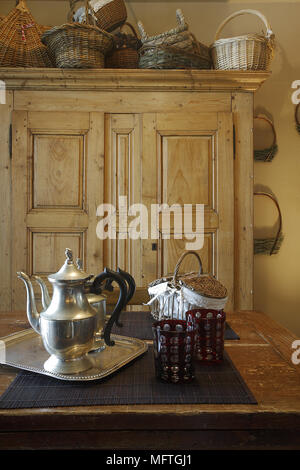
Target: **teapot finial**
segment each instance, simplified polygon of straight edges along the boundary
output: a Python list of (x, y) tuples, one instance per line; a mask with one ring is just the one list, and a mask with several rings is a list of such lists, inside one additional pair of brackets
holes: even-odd
[(67, 248), (66, 247), (65, 254), (66, 258), (68, 263), (69, 264), (73, 263), (73, 253), (71, 249)]

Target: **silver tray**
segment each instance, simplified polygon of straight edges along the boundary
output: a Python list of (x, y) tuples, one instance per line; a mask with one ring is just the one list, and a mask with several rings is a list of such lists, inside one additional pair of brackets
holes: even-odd
[(148, 348), (147, 343), (139, 339), (126, 337), (117, 335), (110, 335), (115, 342), (114, 347), (107, 347), (102, 351), (98, 352), (94, 352), (88, 355), (91, 364), (91, 368), (84, 372), (66, 375), (53, 373), (44, 370), (43, 365), (49, 356), (43, 345), (42, 338), (33, 329), (28, 329), (7, 336), (0, 339), (0, 364), (11, 366), (16, 368), (30, 371), (56, 378), (61, 380), (76, 381), (87, 381), (98, 380), (108, 376), (129, 363), (146, 352)]

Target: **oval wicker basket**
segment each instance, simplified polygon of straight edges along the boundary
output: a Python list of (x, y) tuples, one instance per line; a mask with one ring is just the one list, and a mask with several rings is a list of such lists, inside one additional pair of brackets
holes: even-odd
[[(56, 66), (60, 68), (103, 68), (105, 64), (105, 56), (108, 51), (112, 49), (113, 45), (113, 36), (107, 32), (100, 30), (97, 26), (81, 23), (68, 23), (60, 26), (56, 26), (45, 32), (42, 37), (43, 44), (46, 44), (49, 50), (55, 59)], [(86, 1), (86, 15), (87, 21), (89, 21), (88, 8), (88, 1)]]
[(278, 150), (277, 140), (277, 136), (275, 128), (273, 123), (270, 119), (265, 116), (261, 115), (259, 115), (254, 117), (254, 120), (262, 120), (268, 123), (270, 126), (272, 130), (273, 134), (273, 141), (271, 146), (267, 148), (263, 149), (258, 149), (254, 150), (254, 160), (257, 161), (269, 162), (272, 161)]
[(41, 41), (42, 30), (41, 26), (37, 24), (30, 12), (24, 0), (20, 0), (17, 6), (11, 10), (9, 14), (3, 18), (0, 24), (0, 66), (11, 67), (53, 67), (51, 57), (46, 48)]
[[(139, 50), (141, 46), (141, 42), (138, 38), (137, 34), (133, 26), (129, 23), (125, 23), (121, 28), (119, 33), (114, 36), (114, 47), (111, 53), (106, 56), (105, 64), (107, 68), (133, 69), (138, 68), (139, 56), (138, 50)], [(133, 34), (124, 34), (123, 30), (125, 26), (129, 27)]]
[(268, 254), (270, 255), (277, 254), (281, 246), (283, 240), (282, 227), (282, 216), (279, 204), (275, 197), (271, 194), (267, 192), (261, 191), (254, 192), (254, 196), (260, 196), (267, 197), (273, 201), (278, 211), (279, 221), (278, 229), (275, 237), (263, 238), (254, 238), (254, 254)]
[[(274, 50), (274, 36), (269, 23), (265, 16), (257, 10), (246, 9), (238, 11), (226, 18), (219, 27), (216, 33), (214, 42), (211, 47), (212, 58), (215, 69), (228, 70), (269, 70), (270, 64), (273, 58)], [(265, 35), (255, 34), (249, 34), (223, 39), (219, 39), (222, 30), (228, 22), (237, 17), (246, 14), (251, 14), (260, 18), (266, 27), (266, 31)]]
[(199, 69), (211, 69), (211, 60), (209, 48), (198, 41), (192, 33), (188, 30), (188, 26), (183, 15), (182, 11), (178, 8), (176, 15), (178, 26), (164, 33), (154, 36), (148, 36), (142, 23), (138, 21), (138, 26), (141, 34), (141, 38), (143, 45), (139, 52), (140, 58), (139, 63), (139, 67), (145, 69), (188, 69), (192, 68)]
[(90, 5), (94, 12), (95, 16), (97, 20), (97, 25), (99, 28), (110, 32), (113, 31), (124, 24), (127, 19), (127, 11), (126, 6), (124, 0), (90, 0)]

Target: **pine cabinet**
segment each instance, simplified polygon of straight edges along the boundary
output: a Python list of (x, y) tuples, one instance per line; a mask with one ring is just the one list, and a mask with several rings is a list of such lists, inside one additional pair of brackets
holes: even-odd
[[(227, 286), (230, 296), (228, 308), (252, 309), (253, 237), (253, 161), (252, 148), (253, 92), (268, 78), (266, 73), (199, 71), (99, 71), (25, 70), (3, 69), (0, 75), (7, 85), (6, 104), (1, 106), (1, 189), (2, 193), (0, 249), (1, 310), (21, 310), (25, 308), (25, 292), (15, 273), (20, 271), (45, 277), (58, 269), (63, 261), (65, 247), (72, 248), (77, 256), (82, 258), (86, 271), (98, 274), (106, 265), (114, 269), (118, 266), (132, 273), (138, 286), (145, 286), (152, 280), (172, 271), (180, 254), (188, 247), (193, 248), (193, 237), (203, 238), (203, 246), (196, 248), (202, 258), (204, 271), (213, 274)], [(113, 226), (115, 238), (100, 239), (97, 235), (97, 225), (101, 220), (98, 209), (103, 204), (110, 204), (115, 209)], [(198, 269), (191, 257), (184, 266), (185, 270)], [(204, 231), (195, 224), (198, 216), (204, 219)], [(144, 219), (141, 230), (137, 217), (141, 215), (142, 206)], [(194, 222), (188, 225), (187, 217)], [(158, 206), (161, 212), (153, 212)]]

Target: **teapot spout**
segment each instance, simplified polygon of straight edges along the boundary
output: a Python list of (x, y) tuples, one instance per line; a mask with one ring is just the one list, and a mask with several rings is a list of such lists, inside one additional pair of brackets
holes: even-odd
[(35, 275), (31, 277), (39, 284), (41, 291), (41, 299), (43, 310), (46, 310), (49, 306), (51, 301), (46, 284), (45, 283), (41, 277)]
[(29, 276), (22, 272), (17, 272), (17, 274), (18, 278), (22, 280), (24, 283), (26, 288), (27, 296), (27, 314), (28, 320), (32, 328), (39, 334), (41, 334), (40, 329), (40, 316), (38, 312), (37, 312), (34, 294), (33, 288)]

